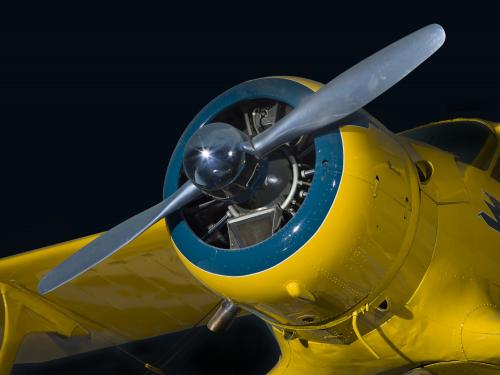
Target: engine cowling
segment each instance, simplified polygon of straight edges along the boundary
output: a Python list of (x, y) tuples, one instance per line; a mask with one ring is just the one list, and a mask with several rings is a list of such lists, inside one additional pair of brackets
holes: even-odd
[[(297, 327), (317, 327), (343, 318), (365, 304), (386, 298), (382, 294), (404, 262), (414, 235), (418, 215), (419, 193), (416, 171), (405, 150), (377, 120), (361, 109), (313, 139), (308, 146), (304, 139), (285, 146), (284, 155), (276, 155), (276, 170), (291, 170), (278, 177), (287, 182), (277, 196), (266, 192), (265, 183), (260, 200), (249, 206), (233, 207), (237, 212), (231, 217), (214, 217), (211, 226), (205, 228), (207, 232), (216, 225), (226, 230), (217, 241), (208, 241), (203, 232), (203, 224), (191, 214), (211, 205), (207, 200), (195, 204), (168, 218), (168, 224), (176, 250), (185, 265), (199, 281), (216, 293), (231, 300), (275, 325)], [(322, 87), (319, 83), (294, 77), (273, 77), (246, 82), (230, 89), (213, 100), (189, 124), (172, 156), (165, 180), (164, 196), (170, 196), (183, 181), (182, 157), (185, 144), (195, 131), (222, 116), (231, 121), (242, 104), (279, 102), (285, 112), (296, 106), (312, 92)], [(301, 142), (312, 151), (302, 169), (297, 159), (300, 155), (293, 150)], [(250, 236), (244, 240), (234, 240), (242, 230), (237, 221), (239, 216)], [(300, 189), (294, 179), (294, 164), (290, 159), (295, 159), (304, 189)], [(259, 118), (260, 126), (272, 126), (272, 121), (263, 121)], [(278, 225), (274, 222), (276, 215), (283, 215)], [(262, 230), (265, 220), (273, 224)], [(290, 202), (281, 208), (287, 198)], [(295, 199), (296, 207), (290, 206)]]

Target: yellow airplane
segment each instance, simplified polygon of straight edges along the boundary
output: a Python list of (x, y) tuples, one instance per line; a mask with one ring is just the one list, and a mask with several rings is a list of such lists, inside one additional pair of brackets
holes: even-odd
[[(269, 325), (282, 353), (271, 374), (490, 374), (500, 372), (500, 179), (499, 124), (478, 119), (455, 119), (429, 124), (395, 135), (361, 108), (407, 75), (441, 46), (446, 36), (439, 25), (429, 25), (377, 52), (325, 85), (297, 77), (269, 77), (246, 82), (227, 90), (203, 108), (187, 127), (172, 156), (165, 179), (164, 201), (106, 232), (14, 256), (0, 260), (1, 323), (0, 374), (8, 374), (14, 363), (38, 362), (191, 328), (203, 317), (210, 317), (207, 327), (215, 331), (224, 330), (238, 314), (253, 313)], [(145, 367), (153, 373), (163, 373), (160, 365), (146, 362)]]

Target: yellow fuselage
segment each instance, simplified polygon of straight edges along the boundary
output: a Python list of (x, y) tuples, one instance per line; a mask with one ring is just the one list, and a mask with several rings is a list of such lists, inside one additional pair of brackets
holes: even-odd
[[(178, 251), (179, 256), (196, 278), (213, 291), (240, 304), (266, 321), (271, 325), (282, 350), (282, 358), (273, 373), (369, 374), (392, 368), (401, 370), (416, 367), (420, 364), (454, 361), (474, 361), (500, 364), (500, 323), (498, 306), (500, 295), (500, 234), (486, 224), (478, 213), (488, 211), (483, 190), (495, 197), (500, 197), (500, 184), (489, 175), (499, 154), (497, 149), (488, 170), (484, 171), (456, 161), (453, 154), (390, 132), (374, 119), (367, 126), (346, 122), (341, 127), (344, 158), (344, 167), (339, 189), (328, 215), (314, 236), (298, 251), (284, 261), (265, 271), (236, 277), (213, 274), (194, 265)], [(423, 160), (430, 169), (431, 176), (425, 181), (417, 174), (416, 163)], [(314, 89), (320, 87), (314, 82), (292, 78)], [(481, 122), (493, 130), (498, 137), (498, 127), (491, 123)]]

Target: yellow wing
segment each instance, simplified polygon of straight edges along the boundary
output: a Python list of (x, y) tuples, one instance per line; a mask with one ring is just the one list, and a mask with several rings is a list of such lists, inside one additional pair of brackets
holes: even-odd
[(174, 252), (166, 224), (162, 221), (152, 227), (140, 237), (107, 261), (86, 273), (71, 283), (45, 296), (39, 295), (36, 291), (37, 284), (44, 274), (97, 236), (94, 235), (5, 258), (0, 260), (0, 288), (3, 304), (0, 308), (0, 339), (2, 343), (0, 350), (0, 374), (8, 374), (14, 363), (45, 361), (77, 353), (190, 328), (217, 304), (217, 298), (194, 279), (181, 263)]

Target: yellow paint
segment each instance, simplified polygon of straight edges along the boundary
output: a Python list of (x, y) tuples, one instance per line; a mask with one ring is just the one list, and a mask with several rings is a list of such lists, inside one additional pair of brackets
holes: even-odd
[(291, 297), (293, 298), (297, 298), (305, 300), (311, 302), (315, 302), (316, 300), (315, 296), (310, 292), (302, 287), (297, 281), (292, 281), (286, 284), (286, 290)]
[(362, 308), (358, 311), (354, 311), (352, 315), (352, 326), (353, 330), (355, 333), (357, 338), (376, 359), (380, 359), (380, 357), (367, 342), (363, 339), (362, 335), (359, 330), (357, 322), (358, 320), (358, 315), (363, 314), (369, 310), (369, 305), (367, 304)]
[[(452, 361), (467, 361), (500, 363), (497, 339), (500, 292), (500, 245), (499, 234), (486, 225), (478, 216), (479, 211), (487, 211), (483, 190), (500, 199), (500, 185), (489, 176), (498, 155), (498, 146), (488, 171), (457, 163), (452, 155), (435, 148), (392, 133), (379, 124), (373, 123), (367, 128), (346, 124), (341, 129), (344, 148), (344, 173), (336, 199), (320, 230), (300, 250), (280, 264), (260, 273), (238, 277), (215, 275), (199, 269), (178, 253), (187, 268), (208, 288), (239, 303), (271, 324), (282, 351), (282, 357), (271, 373), (304, 374), (373, 374), (392, 368), (398, 373), (429, 363)], [(428, 161), (432, 171), (431, 178), (424, 184), (419, 183), (415, 162)], [(316, 297), (314, 301), (297, 298), (301, 290), (306, 290)], [(318, 84), (292, 77), (288, 78), (317, 90)], [(480, 120), (485, 124), (499, 136), (499, 125)], [(390, 301), (388, 311), (376, 308), (386, 299)], [(359, 316), (359, 311), (367, 304), (370, 310)], [(450, 126), (463, 119), (448, 120)], [(477, 158), (484, 158), (488, 152), (482, 152)]]
[[(352, 313), (367, 303), (375, 300), (394, 278), (408, 253), (418, 218), (419, 192), (413, 164), (407, 158), (403, 147), (386, 132), (373, 127), (367, 129), (356, 126), (345, 126), (342, 130), (345, 166), (337, 197), (331, 210), (334, 214), (328, 215), (321, 228), (307, 244), (284, 262), (264, 272), (240, 277), (229, 277), (211, 274), (193, 265), (178, 252), (188, 269), (207, 287), (244, 305), (267, 317), (268, 321), (284, 328), (304, 330), (312, 326), (332, 326), (342, 321), (350, 320)], [(313, 295), (317, 302), (294, 298), (283, 288), (290, 280), (294, 280)], [(367, 247), (373, 250), (369, 255), (362, 250)], [(378, 187), (376, 197), (372, 194), (376, 183)], [(375, 268), (381, 272), (370, 272)], [(352, 213), (361, 213), (361, 217)]]
[(3, 330), (3, 343), (0, 349), (0, 375), (8, 375), (17, 355), (18, 350), (25, 336), (37, 332), (48, 332), (57, 333), (66, 337), (75, 336), (86, 336), (90, 333), (80, 325), (77, 321), (66, 312), (62, 311), (60, 307), (50, 303), (40, 296), (24, 288), (4, 283), (0, 283), (0, 291), (3, 303), (3, 317), (4, 321)]
[[(24, 328), (4, 322), (4, 342), (0, 352), (0, 358), (6, 350), (10, 352), (9, 356), (14, 355), (23, 337), (29, 332), (60, 332), (69, 337), (70, 332), (61, 328), (68, 316), (83, 329), (90, 333), (88, 343), (79, 345), (76, 352), (86, 351), (190, 328), (218, 302), (217, 298), (203, 287), (188, 273), (173, 251), (170, 236), (164, 222), (159, 222), (131, 244), (73, 282), (43, 297), (36, 293), (37, 284), (43, 275), (74, 252), (96, 237), (95, 235), (2, 259), (0, 263), (0, 283), (8, 292), (3, 292), (5, 308), (0, 310), (0, 315), (26, 321), (27, 315), (20, 313), (11, 314), (11, 309), (17, 309), (19, 290), (23, 291), (22, 306), (27, 306), (41, 317), (49, 317), (52, 324), (37, 319), (32, 321)], [(76, 353), (56, 346), (46, 334), (28, 336), (31, 345), (36, 345), (37, 350), (21, 347), (16, 362), (38, 362)], [(0, 374), (9, 373), (7, 361), (0, 361)], [(9, 297), (16, 291), (16, 298)], [(55, 315), (56, 310), (65, 312)]]
[[(326, 220), (313, 238), (290, 258), (266, 271), (241, 277), (227, 277), (208, 273), (191, 264), (172, 244), (164, 223), (158, 223), (130, 245), (78, 279), (43, 298), (33, 293), (40, 278), (50, 269), (94, 238), (93, 236), (0, 260), (0, 284), (21, 292), (23, 303), (52, 316), (50, 322), (41, 324), (35, 317), (29, 330), (73, 335), (72, 327), (90, 335), (91, 341), (86, 350), (187, 328), (207, 312), (220, 298), (206, 290), (231, 299), (269, 322), (283, 353), (272, 374), (374, 374), (391, 369), (397, 374), (424, 366), (432, 373), (449, 374), (468, 369), (478, 374), (496, 373), (500, 364), (499, 338), (500, 268), (500, 236), (477, 215), (482, 211), (489, 212), (484, 190), (500, 200), (500, 186), (490, 175), (499, 154), (498, 145), (487, 171), (456, 162), (451, 154), (390, 132), (375, 121), (366, 128), (347, 123), (341, 128), (345, 166), (337, 197)], [(415, 164), (424, 160), (432, 165), (432, 177), (424, 184), (419, 182)], [(8, 318), (3, 334), (10, 337), (1, 350), (7, 349), (27, 332), (13, 330)], [(319, 83), (295, 77), (285, 77), (315, 90), (321, 87)], [(19, 298), (5, 301), (5, 317), (18, 304)], [(500, 125), (477, 119), (488, 127), (500, 138)], [(482, 163), (490, 151), (483, 149), (476, 161)], [(51, 358), (68, 354), (53, 350)], [(428, 125), (453, 124), (458, 119)]]

